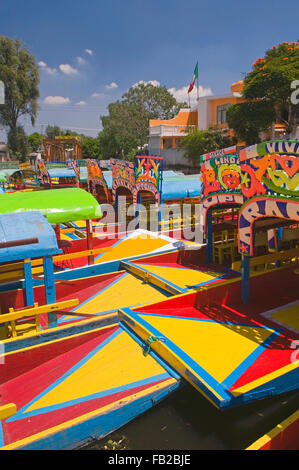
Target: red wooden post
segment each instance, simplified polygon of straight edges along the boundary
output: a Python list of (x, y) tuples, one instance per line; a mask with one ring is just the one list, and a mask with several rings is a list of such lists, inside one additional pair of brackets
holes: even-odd
[[(86, 225), (87, 243), (87, 250), (92, 250), (93, 248), (93, 240), (92, 225), (92, 221), (90, 220), (86, 220)], [(90, 256), (88, 256), (88, 263), (89, 265), (94, 264), (94, 256), (92, 255)]]
[(55, 229), (55, 232), (57, 241), (58, 243), (61, 239), (61, 237), (60, 224), (56, 224), (54, 231)]

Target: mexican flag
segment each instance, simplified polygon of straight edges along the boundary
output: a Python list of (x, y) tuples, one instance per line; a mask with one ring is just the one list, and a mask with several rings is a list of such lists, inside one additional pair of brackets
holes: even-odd
[(193, 89), (194, 88), (195, 82), (198, 77), (198, 61), (197, 63), (194, 70), (192, 81), (189, 86), (188, 93), (190, 93)]

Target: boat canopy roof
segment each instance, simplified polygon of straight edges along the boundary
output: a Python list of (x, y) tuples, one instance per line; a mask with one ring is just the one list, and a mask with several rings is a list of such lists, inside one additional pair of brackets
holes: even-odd
[(81, 220), (85, 220), (102, 217), (101, 207), (93, 196), (85, 190), (78, 188), (59, 188), (59, 189), (36, 191), (7, 193), (0, 195), (0, 214), (5, 214), (18, 212), (39, 211), (46, 216), (49, 223), (56, 224), (67, 222)]
[(5, 181), (8, 182), (10, 176), (17, 171), (19, 170), (17, 169), (11, 169), (13, 168), (6, 169), (2, 169), (1, 167), (0, 173), (1, 181)]
[(167, 179), (163, 181), (162, 190), (162, 201), (174, 199), (192, 198), (200, 196), (201, 187), (202, 183), (199, 179), (184, 178), (180, 179), (172, 180), (174, 179), (167, 180)]
[(52, 178), (66, 178), (70, 177), (75, 178), (76, 176), (76, 174), (74, 170), (70, 168), (65, 167), (63, 168), (47, 168), (47, 171), (51, 179)]
[(62, 252), (58, 247), (55, 232), (51, 225), (43, 215), (38, 211), (32, 211), (30, 212), (3, 214), (0, 215), (0, 262), (7, 262), (30, 258), (42, 257), (48, 255), (54, 255)]

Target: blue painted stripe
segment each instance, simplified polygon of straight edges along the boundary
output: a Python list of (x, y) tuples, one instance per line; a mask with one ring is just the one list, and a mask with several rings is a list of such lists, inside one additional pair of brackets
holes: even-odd
[(78, 236), (72, 233), (66, 233), (62, 235), (65, 235), (73, 240), (78, 240), (79, 238)]
[(174, 384), (168, 385), (158, 391), (150, 393), (127, 404), (118, 407), (105, 414), (100, 412), (94, 416), (84, 419), (84, 415), (81, 422), (62, 430), (57, 431), (49, 436), (34, 440), (20, 447), (23, 450), (58, 450), (75, 448), (89, 440), (91, 436), (102, 438), (114, 431), (154, 406), (154, 405), (174, 391), (181, 385), (180, 381)]
[(191, 285), (188, 287), (191, 288), (197, 287), (205, 285), (210, 284), (218, 280), (223, 279), (229, 276), (229, 274), (223, 274), (222, 276), (216, 277), (207, 281), (202, 282), (197, 284)]
[[(235, 326), (249, 327), (253, 328), (270, 329), (270, 328), (264, 325), (247, 324), (230, 322), (226, 321), (213, 320), (209, 319), (204, 319), (189, 317), (173, 315), (170, 315), (154, 313), (143, 312), (139, 310), (138, 311), (134, 310), (138, 315), (142, 315), (152, 317), (161, 317), (178, 319), (187, 320), (191, 320), (205, 322), (210, 322), (224, 325)], [(123, 307), (122, 310), (124, 310)]]
[(4, 446), (4, 436), (3, 429), (2, 420), (0, 420), (0, 448)]
[(272, 334), (249, 355), (245, 360), (241, 362), (233, 372), (226, 377), (222, 383), (223, 386), (228, 389), (231, 387), (256, 360), (265, 350), (280, 333), (280, 330), (275, 330)]
[(64, 402), (49, 406), (40, 408), (39, 409), (28, 412), (25, 411), (22, 418), (27, 418), (38, 415), (52, 412), (61, 409), (92, 400), (102, 398), (135, 388), (146, 385), (154, 383), (162, 380), (170, 378), (169, 374), (166, 372), (161, 374), (137, 381), (126, 384), (125, 385), (106, 390), (82, 397)]

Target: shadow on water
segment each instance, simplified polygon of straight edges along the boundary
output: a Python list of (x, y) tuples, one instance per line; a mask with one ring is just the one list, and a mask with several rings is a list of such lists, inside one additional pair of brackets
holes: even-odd
[(87, 450), (102, 450), (116, 443), (120, 442), (116, 449), (141, 450), (243, 450), (260, 437), (297, 410), (299, 405), (299, 395), (298, 391), (271, 398), (229, 410), (219, 411), (203, 397), (190, 385), (186, 384), (167, 399), (110, 435), (100, 440), (94, 440), (80, 449)]

